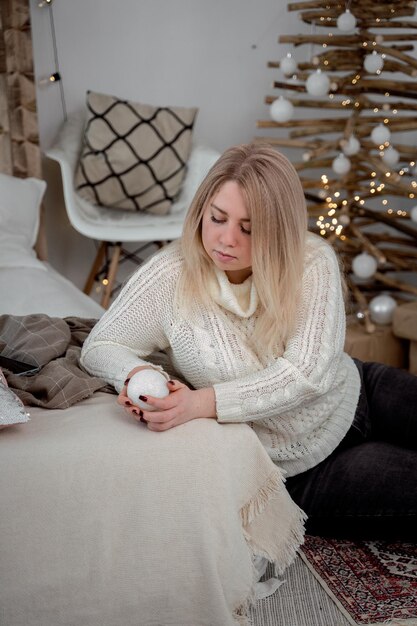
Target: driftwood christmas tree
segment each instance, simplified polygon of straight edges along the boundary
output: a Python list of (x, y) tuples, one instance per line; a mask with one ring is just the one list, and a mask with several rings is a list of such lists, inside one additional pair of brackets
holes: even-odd
[(417, 271), (417, 132), (417, 60), (412, 42), (417, 40), (417, 22), (413, 20), (416, 0), (354, 0), (350, 2), (313, 0), (288, 4), (288, 11), (299, 11), (301, 20), (309, 26), (305, 34), (279, 36), (279, 42), (296, 47), (307, 46), (311, 59), (298, 63), (290, 51), (279, 61), (272, 61), (267, 65), (275, 70), (277, 79), (272, 85), (279, 93), (266, 96), (265, 102), (270, 106), (270, 120), (258, 122), (258, 128), (268, 128), (268, 136), (259, 138), (280, 147), (300, 149), (300, 161), (293, 162), (301, 177), (311, 218), (311, 228), (329, 240), (341, 255), (352, 297), (353, 309), (371, 333), (375, 323), (389, 323), (397, 302), (417, 297), (417, 287), (410, 274)]

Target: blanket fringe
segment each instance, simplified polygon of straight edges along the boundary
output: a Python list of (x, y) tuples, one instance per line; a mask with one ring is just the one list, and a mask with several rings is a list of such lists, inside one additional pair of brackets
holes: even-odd
[(279, 493), (283, 487), (283, 479), (278, 469), (272, 473), (262, 487), (258, 491), (254, 497), (241, 508), (240, 513), (243, 525), (246, 527), (252, 522), (255, 517), (262, 513), (271, 498)]
[[(241, 508), (244, 535), (254, 554), (262, 556), (274, 563), (276, 576), (282, 575), (285, 570), (296, 558), (299, 548), (304, 542), (305, 531), (304, 526), (307, 516), (293, 501), (286, 490), (281, 473), (277, 468), (268, 478), (252, 499)], [(279, 496), (282, 500), (276, 508), (277, 514), (276, 521), (272, 520), (270, 530), (261, 536), (255, 532), (251, 532), (250, 524), (259, 515), (263, 513), (268, 505), (276, 504)]]

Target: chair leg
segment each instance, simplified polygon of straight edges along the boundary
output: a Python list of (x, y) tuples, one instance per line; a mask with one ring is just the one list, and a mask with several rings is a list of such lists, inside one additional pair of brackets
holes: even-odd
[(113, 284), (117, 273), (121, 251), (122, 245), (120, 242), (114, 244), (114, 247), (107, 278), (108, 281), (103, 293), (101, 304), (104, 308), (108, 307), (110, 301)]
[(88, 295), (90, 294), (94, 284), (96, 276), (103, 264), (105, 256), (107, 246), (107, 242), (101, 242), (96, 254), (94, 261), (87, 279), (83, 291)]

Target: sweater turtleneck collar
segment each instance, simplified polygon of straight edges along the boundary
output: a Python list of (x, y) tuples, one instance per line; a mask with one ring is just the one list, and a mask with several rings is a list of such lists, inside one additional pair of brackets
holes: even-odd
[(210, 293), (216, 303), (227, 310), (242, 318), (247, 318), (253, 315), (258, 305), (258, 297), (251, 275), (242, 284), (234, 284), (229, 281), (225, 272), (214, 267), (215, 276), (210, 286)]

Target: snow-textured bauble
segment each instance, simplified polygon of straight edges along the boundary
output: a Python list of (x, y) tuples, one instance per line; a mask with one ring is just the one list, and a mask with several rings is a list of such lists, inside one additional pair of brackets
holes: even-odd
[(392, 320), (394, 312), (397, 306), (395, 299), (390, 296), (386, 294), (382, 294), (373, 298), (369, 303), (369, 310), (372, 321), (378, 324), (390, 324)]
[(350, 135), (346, 140), (342, 140), (341, 144), (343, 152), (346, 156), (351, 156), (357, 154), (359, 151), (361, 146), (360, 142), (354, 135)]
[(163, 374), (153, 369), (145, 369), (137, 372), (131, 377), (127, 387), (127, 395), (134, 404), (140, 408), (148, 411), (152, 411), (156, 408), (138, 399), (140, 395), (145, 396), (151, 396), (159, 398), (163, 398), (169, 394), (169, 391), (167, 387), (167, 381)]
[(391, 134), (389, 129), (386, 125), (380, 124), (373, 128), (371, 134), (371, 138), (374, 143), (379, 146), (390, 140)]
[(291, 102), (282, 96), (280, 96), (271, 104), (270, 109), (270, 115), (273, 120), (277, 122), (285, 122), (289, 121), (292, 117), (294, 113), (294, 108)]
[(377, 268), (377, 260), (371, 255), (365, 252), (358, 254), (353, 260), (352, 263), (352, 268), (353, 272), (358, 278), (362, 279), (366, 279), (371, 278), (374, 274)]
[(317, 71), (309, 75), (306, 82), (306, 88), (308, 93), (313, 96), (324, 96), (328, 94), (330, 89), (330, 81), (326, 73), (323, 73), (319, 68)]
[(363, 65), (365, 70), (369, 73), (376, 73), (382, 70), (384, 64), (384, 60), (382, 56), (375, 51), (370, 54), (365, 56)]
[(297, 70), (297, 63), (292, 56), (291, 53), (287, 53), (287, 55), (280, 60), (280, 68), (284, 75), (289, 76), (293, 75)]
[(400, 158), (400, 154), (399, 153), (394, 147), (390, 146), (384, 151), (382, 158), (382, 159), (387, 165), (391, 167), (395, 166), (399, 162)]
[(356, 19), (354, 15), (348, 10), (347, 10), (337, 18), (337, 26), (340, 31), (345, 32), (351, 32), (355, 29), (356, 25)]
[(332, 168), (335, 173), (341, 175), (348, 173), (351, 168), (351, 163), (349, 159), (343, 154), (339, 154), (332, 162)]

